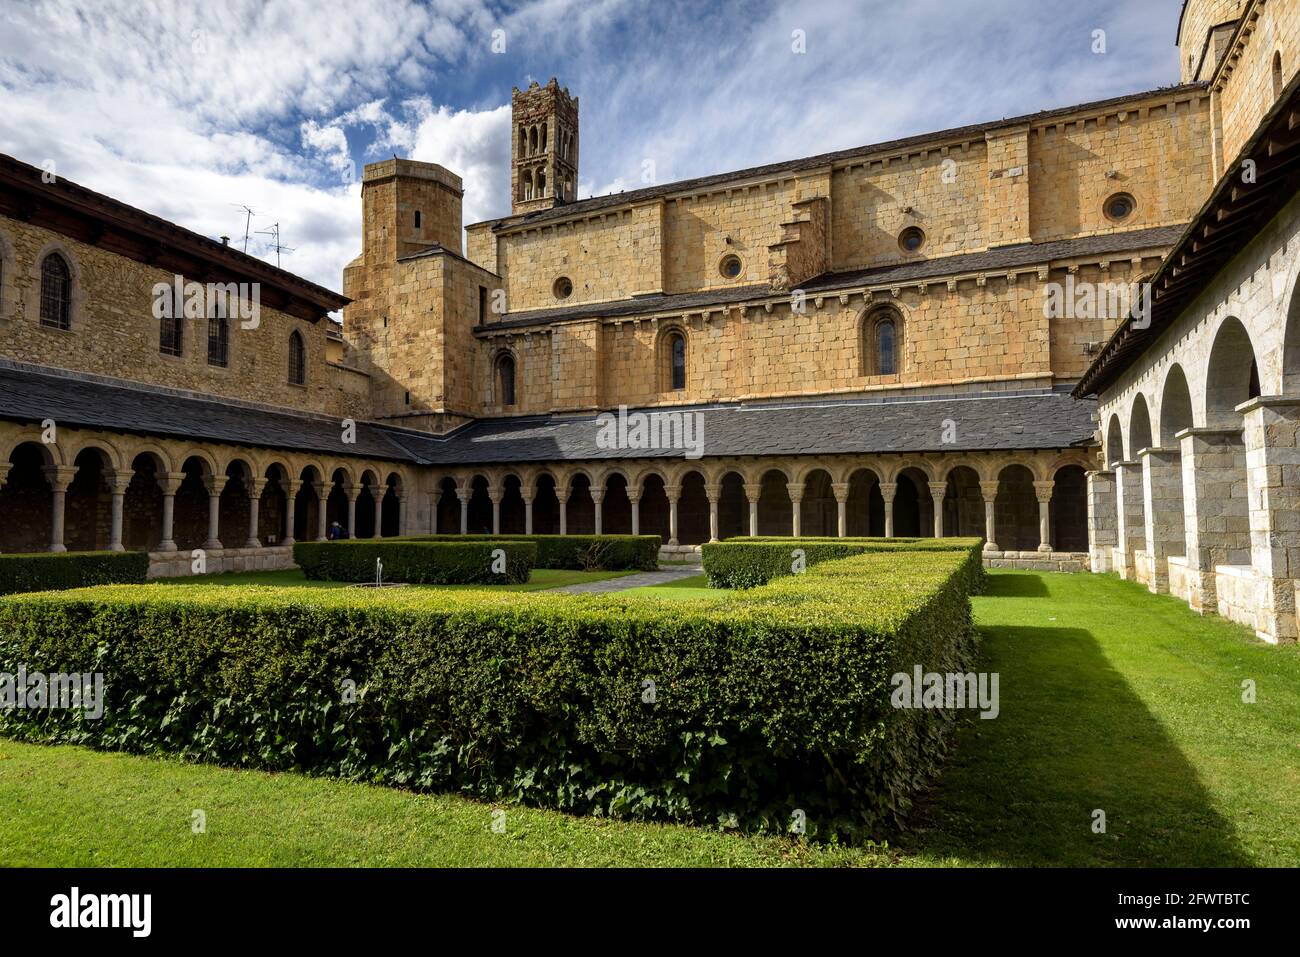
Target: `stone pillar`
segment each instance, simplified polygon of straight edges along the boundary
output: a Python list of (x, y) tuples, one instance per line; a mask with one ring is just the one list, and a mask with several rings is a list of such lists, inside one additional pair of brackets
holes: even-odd
[(1000, 482), (996, 479), (991, 481), (980, 481), (980, 489), (984, 507), (985, 525), (985, 543), (982, 551), (989, 552), (996, 552), (1000, 550), (996, 540), (996, 527), (995, 504)]
[(1033, 481), (1039, 512), (1039, 535), (1040, 541), (1036, 551), (1047, 553), (1053, 550), (1050, 521), (1050, 503), (1054, 486), (1054, 480)]
[(1236, 429), (1191, 428), (1178, 433), (1176, 437), (1180, 444), (1185, 524), (1185, 554), (1188, 568), (1189, 606), (1199, 613), (1216, 612), (1218, 607), (1217, 583), (1215, 569), (1219, 565), (1246, 565), (1251, 563), (1250, 522), (1246, 491), (1246, 454), (1242, 430)]
[(8, 473), (11, 469), (11, 465), (6, 462), (0, 462), (0, 489), (2, 489), (7, 480)]
[(1112, 569), (1113, 551), (1117, 544), (1117, 511), (1115, 474), (1109, 470), (1094, 470), (1086, 473), (1087, 487), (1087, 512), (1090, 570), (1095, 573), (1105, 573)]
[(837, 535), (842, 538), (847, 537), (847, 501), (850, 489), (850, 483), (832, 483), (832, 489), (837, 505)]
[(393, 493), (396, 499), (398, 508), (398, 523), (397, 536), (402, 537), (408, 535), (408, 499), (404, 492), (404, 488), (401, 484), (393, 486)]
[(804, 491), (803, 483), (787, 483), (787, 489), (792, 505), (792, 537), (797, 538), (801, 536), (801, 503)]
[(347, 519), (347, 534), (348, 538), (353, 539), (357, 538), (356, 529), (356, 507), (358, 498), (361, 490), (361, 486), (349, 484), (342, 488), (348, 500)]
[(525, 506), (525, 534), (531, 536), (534, 532), (534, 519), (533, 512), (534, 492), (532, 489), (521, 487), (521, 493)]
[(130, 471), (106, 475), (111, 497), (110, 541), (108, 547), (110, 551), (124, 551), (123, 538), (123, 526), (124, 498), (132, 476)]
[(50, 466), (43, 470), (52, 490), (52, 512), (50, 552), (65, 552), (65, 515), (66, 493), (78, 470), (76, 466)]
[(758, 505), (761, 492), (761, 485), (745, 484), (743, 488), (747, 499), (749, 523), (749, 535), (755, 538), (758, 534)]
[(641, 490), (637, 489), (633, 489), (629, 487), (627, 494), (631, 505), (631, 519), (632, 535), (640, 535), (640, 524), (639, 505), (641, 497)]
[(219, 535), (219, 511), (221, 494), (228, 480), (226, 476), (211, 475), (205, 478), (204, 483), (209, 495), (209, 505), (208, 536), (202, 546), (205, 551), (219, 550), (223, 548)]
[(1256, 575), (1256, 635), (1266, 642), (1297, 642), (1296, 582), (1300, 577), (1300, 395), (1258, 398), (1237, 408), (1243, 415), (1252, 565)]
[(705, 491), (709, 504), (709, 541), (714, 542), (718, 541), (719, 522), (718, 517), (718, 508), (721, 492), (721, 486), (705, 484)]
[(567, 502), (572, 491), (567, 487), (562, 490), (557, 486), (556, 491), (557, 498), (559, 505), (559, 535), (567, 535)]
[(156, 550), (163, 552), (176, 552), (177, 547), (173, 539), (174, 531), (174, 506), (175, 496), (185, 477), (185, 473), (181, 472), (159, 473), (156, 478), (162, 492), (162, 520), (160, 534), (160, 541)]
[(492, 535), (500, 535), (500, 506), (505, 491), (500, 488), (494, 487), (489, 490), (488, 496), (492, 506)]
[(933, 505), (933, 523), (934, 535), (936, 539), (944, 537), (943, 503), (947, 493), (948, 485), (946, 481), (933, 481), (928, 483)]
[(472, 490), (468, 488), (457, 487), (456, 494), (460, 504), (460, 535), (468, 535), (468, 507), (470, 499), (472, 495)]
[(259, 522), (260, 500), (262, 492), (266, 485), (266, 479), (253, 479), (248, 487), (249, 509), (249, 532), (244, 547), (249, 548), (261, 548), (259, 533)]
[(328, 537), (327, 502), (328, 497), (326, 491), (327, 487), (326, 483), (321, 481), (311, 483), (316, 495), (318, 508), (316, 541), (326, 541)]
[(897, 490), (896, 484), (888, 485), (881, 483), (880, 490), (884, 504), (885, 538), (894, 538), (894, 524), (893, 505)]
[(1138, 552), (1145, 552), (1145, 524), (1142, 485), (1142, 471), (1140, 462), (1130, 460), (1114, 463), (1116, 479), (1117, 543), (1114, 555), (1114, 567), (1122, 579), (1136, 580), (1138, 572)]
[(285, 529), (280, 541), (280, 545), (291, 546), (295, 543), (294, 531), (296, 522), (296, 494), (303, 484), (298, 480), (286, 480), (284, 488), (286, 500)]
[(373, 527), (373, 538), (378, 539), (382, 537), (382, 508), (384, 496), (386, 495), (387, 487), (381, 484), (377, 484), (371, 491), (373, 503), (374, 522)]
[(1147, 588), (1154, 593), (1168, 593), (1170, 589), (1168, 560), (1170, 556), (1182, 556), (1185, 550), (1185, 524), (1182, 496), (1181, 451), (1177, 448), (1153, 447), (1138, 452), (1142, 466), (1143, 494), (1145, 520), (1144, 534), (1153, 567)]
[(597, 488), (593, 486), (590, 491), (594, 507), (594, 532), (597, 536), (603, 534), (603, 499), (605, 492), (605, 488)]
[(668, 545), (675, 546), (679, 544), (678, 537), (678, 502), (680, 497), (681, 489), (680, 485), (665, 485), (665, 491), (670, 507), (670, 537)]

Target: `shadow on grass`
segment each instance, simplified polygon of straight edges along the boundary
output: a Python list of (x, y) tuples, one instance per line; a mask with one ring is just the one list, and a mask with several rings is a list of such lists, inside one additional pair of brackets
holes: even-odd
[[(1000, 626), (985, 629), (982, 669), (1000, 673), (1000, 715), (985, 721), (970, 713), (958, 727), (955, 748), (938, 784), (913, 814), (913, 830), (899, 842), (903, 849), (991, 864), (1094, 866), (1250, 866), (1231, 825), (1215, 811), (1194, 769), (1120, 673), (1113, 668), (1093, 634), (1082, 628)], [(1023, 595), (1021, 575), (992, 578), (989, 595)], [(1105, 833), (1094, 833), (1094, 812), (1105, 812)]]
[(1049, 592), (1041, 576), (1030, 573), (1004, 573), (989, 577), (987, 587), (983, 594), (987, 597), (1047, 597)]

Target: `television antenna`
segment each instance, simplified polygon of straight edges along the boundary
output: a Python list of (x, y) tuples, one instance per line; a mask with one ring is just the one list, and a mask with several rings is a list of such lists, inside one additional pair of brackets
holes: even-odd
[(272, 225), (270, 229), (257, 231), (259, 234), (272, 236), (271, 247), (275, 250), (277, 258), (277, 268), (280, 268), (280, 260), (282, 252), (292, 253), (294, 248), (283, 246), (280, 242), (280, 224), (277, 222)]
[(246, 221), (243, 239), (243, 252), (247, 253), (248, 242), (250, 233), (251, 221), (252, 216), (257, 214), (255, 210), (249, 206), (242, 204), (229, 204), (236, 208), (243, 210), (246, 214)]

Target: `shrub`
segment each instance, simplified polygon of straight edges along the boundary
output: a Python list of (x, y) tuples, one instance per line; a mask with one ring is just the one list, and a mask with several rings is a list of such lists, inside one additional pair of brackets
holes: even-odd
[[(803, 551), (802, 560), (806, 566), (865, 553), (930, 553), (969, 552), (980, 547), (979, 540), (967, 538), (917, 539), (916, 540), (852, 538), (738, 538), (702, 546), (703, 567), (712, 588), (750, 588), (766, 584), (774, 578), (793, 574), (796, 562), (795, 550)], [(983, 586), (982, 566), (973, 591), (981, 591)]]
[[(294, 559), (308, 579), (353, 582), (373, 582), (376, 578), (376, 559), (383, 561), (383, 581), (415, 584), (513, 584), (527, 582), (536, 560), (537, 548), (530, 543), (509, 541), (487, 542), (424, 542), (382, 539), (294, 543)], [(494, 571), (496, 551), (504, 551), (504, 571)]]
[[(603, 597), (466, 591), (442, 593), (159, 585), (22, 596), (0, 601), (0, 670), (105, 672), (105, 712), (97, 722), (74, 712), (0, 711), (0, 734), (275, 770), (298, 770), (419, 789), (451, 790), (489, 801), (516, 801), (577, 812), (787, 833), (796, 808), (805, 812), (809, 836), (880, 837), (908, 811), (914, 793), (933, 775), (945, 751), (952, 714), (890, 707), (890, 677), (921, 663), (928, 671), (962, 671), (973, 657), (974, 635), (966, 586), (981, 559), (973, 552), (864, 554), (823, 564), (742, 595), (724, 592), (686, 605), (630, 594)], [(358, 689), (354, 701), (340, 694), (344, 686)]]
[(141, 583), (146, 580), (150, 559), (145, 552), (93, 551), (89, 552), (16, 554), (0, 554), (0, 595), (23, 592), (64, 589), (112, 583)]
[(536, 567), (550, 569), (585, 570), (652, 570), (658, 567), (658, 552), (662, 542), (661, 537), (656, 535), (532, 535), (431, 535), (403, 539), (410, 541), (519, 541), (534, 543), (538, 550)]

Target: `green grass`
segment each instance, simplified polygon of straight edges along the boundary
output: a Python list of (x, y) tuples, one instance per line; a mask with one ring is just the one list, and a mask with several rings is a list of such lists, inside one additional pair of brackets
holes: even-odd
[[(582, 571), (547, 569), (533, 569), (528, 583), (509, 585), (442, 585), (436, 586), (414, 585), (405, 587), (418, 591), (435, 590), (487, 590), (508, 592), (519, 591), (536, 591), (621, 577), (633, 573), (629, 571)], [(349, 583), (343, 582), (308, 580), (300, 569), (270, 571), (239, 572), (166, 579), (167, 585), (248, 585), (277, 587), (296, 586), (315, 588), (340, 588), (351, 587)]]
[[(1237, 625), (1193, 615), (1183, 603), (1108, 576), (993, 572), (988, 593), (974, 600), (985, 656), (979, 668), (1000, 673), (1000, 716), (995, 720), (963, 719), (946, 771), (913, 817), (913, 828), (888, 849), (811, 848), (786, 840), (749, 838), (702, 829), (624, 824), (509, 806), (504, 835), (491, 830), (492, 807), (451, 796), (420, 795), (330, 780), (186, 765), (177, 761), (0, 742), (0, 861), (10, 864), (107, 865), (725, 865), (1149, 865), (1300, 866), (1300, 648), (1263, 646)], [(639, 590), (650, 593), (709, 593), (691, 579)], [(190, 833), (191, 811), (207, 813), (207, 834)], [(1242, 703), (1241, 681), (1256, 681), (1257, 703)], [(1093, 809), (1106, 811), (1106, 834), (1092, 833)]]
[(707, 575), (701, 574), (677, 580), (669, 583), (646, 586), (626, 593), (630, 597), (643, 597), (658, 600), (695, 600), (716, 597), (720, 592), (709, 589)]

